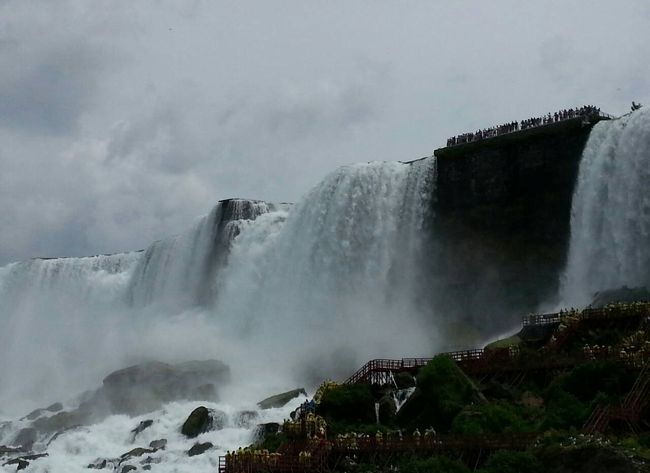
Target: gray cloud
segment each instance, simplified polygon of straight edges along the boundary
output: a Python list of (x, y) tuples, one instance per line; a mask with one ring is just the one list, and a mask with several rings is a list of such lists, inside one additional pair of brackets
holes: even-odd
[[(0, 126), (37, 133), (52, 133), (57, 134), (70, 132), (76, 128), (80, 115), (86, 110), (93, 95), (96, 80), (101, 62), (96, 61), (92, 51), (85, 47), (76, 45), (66, 45), (54, 50), (45, 51), (40, 57), (33, 58), (21, 68), (17, 67), (9, 77), (0, 78)], [(14, 56), (11, 61), (14, 65), (19, 63)], [(11, 68), (5, 59), (3, 67)]]
[(405, 160), (429, 154), (452, 134), (591, 101), (612, 113), (624, 113), (632, 99), (650, 104), (646, 77), (650, 76), (650, 33), (647, 1), (638, 0), (617, 4), (601, 1), (527, 3), (505, 0), (489, 3), (415, 1), (407, 5), (384, 1), (339, 4), (291, 0), (279, 4), (260, 0), (231, 3), (199, 1), (179, 3), (168, 0), (137, 2), (63, 0), (59, 2), (6, 0), (0, 8), (0, 264), (37, 255), (101, 253), (145, 247), (152, 240), (181, 231), (219, 199), (234, 196), (295, 201), (326, 174), (344, 163), (373, 160)]

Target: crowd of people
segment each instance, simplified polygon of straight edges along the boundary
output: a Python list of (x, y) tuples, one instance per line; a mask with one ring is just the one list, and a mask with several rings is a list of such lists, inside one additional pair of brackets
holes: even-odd
[(550, 124), (578, 117), (588, 117), (600, 114), (600, 109), (591, 105), (586, 105), (582, 107), (574, 109), (565, 109), (539, 117), (526, 119), (519, 122), (515, 121), (497, 126), (479, 130), (473, 133), (466, 133), (447, 139), (447, 147), (473, 142), (505, 134)]

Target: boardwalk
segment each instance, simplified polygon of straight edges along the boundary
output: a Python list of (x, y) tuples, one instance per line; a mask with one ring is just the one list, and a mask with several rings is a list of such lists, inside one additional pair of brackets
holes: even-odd
[(524, 450), (532, 444), (537, 435), (533, 433), (520, 433), (516, 434), (446, 435), (423, 437), (406, 436), (398, 438), (376, 439), (372, 437), (344, 438), (333, 440), (318, 439), (310, 441), (294, 442), (282, 454), (271, 454), (254, 451), (220, 458), (219, 467), (220, 473), (246, 473), (269, 472), (285, 473), (300, 472), (322, 472), (336, 469), (348, 462), (369, 462), (387, 465), (404, 458), (443, 455), (459, 457), (474, 463), (487, 456), (491, 452), (499, 450)]

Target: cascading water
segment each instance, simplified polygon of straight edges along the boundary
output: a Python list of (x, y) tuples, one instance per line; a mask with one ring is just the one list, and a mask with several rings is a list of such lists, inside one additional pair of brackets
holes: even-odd
[[(361, 361), (371, 356), (431, 353), (433, 335), (422, 329), (420, 322), (425, 318), (415, 302), (422, 282), (418, 270), (422, 265), (422, 227), (433, 189), (435, 162), (432, 158), (413, 163), (372, 163), (343, 167), (330, 175), (295, 206), (272, 206), (261, 202), (241, 200), (224, 201), (186, 233), (154, 243), (144, 251), (121, 255), (29, 261), (0, 268), (0, 319), (5, 329), (0, 336), (0, 401), (6, 406), (20, 399), (22, 410), (68, 396), (93, 385), (112, 370), (147, 359), (171, 360), (216, 357), (258, 379), (263, 374), (276, 379), (284, 373), (298, 382), (320, 381), (322, 376), (346, 375)], [(265, 368), (274, 360), (278, 367), (271, 372)]]
[(151, 245), (139, 260), (128, 289), (128, 297), (131, 304), (141, 307), (151, 304), (170, 306), (182, 308), (198, 304), (206, 304), (212, 300), (214, 290), (213, 283), (217, 267), (225, 262), (229, 244), (239, 231), (238, 227), (240, 219), (252, 220), (273, 208), (263, 202), (238, 199), (227, 200), (228, 206), (220, 204), (213, 209), (210, 214), (199, 221), (192, 230), (174, 238), (158, 241)]
[[(339, 369), (342, 376), (366, 358), (379, 355), (390, 356), (406, 352), (431, 352), (432, 334), (422, 330), (422, 315), (414, 303), (419, 285), (417, 268), (421, 266), (422, 225), (432, 191), (433, 161), (426, 160), (409, 165), (400, 163), (371, 163), (344, 167), (329, 175), (288, 214), (268, 214), (259, 218), (236, 239), (231, 250), (229, 266), (218, 276), (219, 297), (215, 309), (234, 338), (249, 340), (269, 357), (287, 360), (315, 380), (324, 375), (333, 376), (332, 369)], [(278, 341), (282, 342), (282, 349), (277, 351)], [(324, 368), (330, 372), (319, 373)]]
[(650, 287), (650, 110), (643, 109), (623, 118), (597, 124), (592, 131), (583, 153), (576, 190), (573, 199), (571, 222), (571, 237), (567, 268), (562, 281), (561, 298), (565, 305), (580, 306), (588, 303), (597, 291), (618, 288), (625, 285), (632, 287), (644, 286)]

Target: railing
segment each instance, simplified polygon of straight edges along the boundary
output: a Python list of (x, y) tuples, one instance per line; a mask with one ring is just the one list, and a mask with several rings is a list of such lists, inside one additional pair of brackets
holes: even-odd
[(561, 319), (559, 313), (550, 313), (548, 314), (533, 314), (527, 315), (522, 318), (522, 323), (523, 327), (530, 326), (539, 326), (548, 325), (552, 324), (559, 323)]
[(402, 359), (375, 359), (371, 360), (364, 365), (344, 382), (344, 384), (352, 384), (363, 381), (373, 382), (379, 378), (383, 379), (385, 375), (403, 371), (407, 371), (424, 366), (433, 358), (406, 358)]
[(534, 433), (518, 433), (516, 434), (461, 434), (413, 436), (394, 438), (357, 437), (339, 438), (330, 441), (322, 440), (303, 442), (293, 442), (290, 448), (279, 454), (273, 454), (250, 451), (236, 455), (219, 458), (219, 473), (244, 473), (275, 472), (279, 473), (318, 472), (325, 471), (327, 464), (334, 464), (338, 459), (353, 455), (371, 454), (375, 455), (405, 453), (434, 455), (439, 454), (474, 452), (486, 452), (500, 450), (526, 450), (538, 435)]

